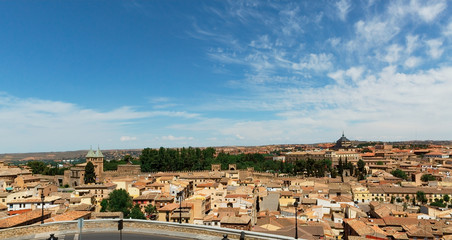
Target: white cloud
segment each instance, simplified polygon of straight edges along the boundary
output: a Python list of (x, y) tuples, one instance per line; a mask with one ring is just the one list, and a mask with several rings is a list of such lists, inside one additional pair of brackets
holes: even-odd
[(192, 140), (195, 138), (191, 137), (183, 137), (185, 136), (176, 137), (172, 135), (167, 135), (169, 136), (162, 136), (161, 139), (164, 140), (175, 141), (188, 140)]
[[(125, 135), (124, 132), (130, 132), (130, 127), (147, 120), (156, 117), (177, 118), (196, 119), (200, 115), (183, 111), (141, 111), (128, 106), (116, 108), (109, 111), (101, 111), (87, 108), (74, 104), (64, 102), (29, 98), (25, 99), (19, 98), (4, 93), (0, 95), (0, 135), (9, 137), (0, 139), (0, 144), (3, 148), (3, 152), (13, 152), (54, 150), (82, 149), (86, 148), (86, 139), (101, 144), (108, 148), (107, 142), (113, 147), (121, 146), (121, 143), (137, 140), (138, 138), (142, 141), (147, 140), (140, 135), (136, 136)], [(142, 130), (139, 134), (146, 134)], [(111, 139), (110, 143), (105, 139)]]
[[(366, 40), (366, 43), (379, 44), (385, 43), (387, 42), (400, 32), (400, 27), (392, 23), (388, 19), (382, 20), (378, 20), (380, 19), (376, 18), (369, 21), (363, 21), (361, 20), (356, 23), (355, 26), (356, 31), (359, 37)], [(359, 45), (354, 46), (360, 48), (366, 46)], [(352, 43), (355, 44), (360, 44), (358, 43)]]
[(392, 44), (386, 49), (387, 53), (385, 57), (384, 58), (385, 61), (391, 64), (397, 62), (399, 59), (400, 55), (399, 53), (403, 50), (402, 47), (396, 44)]
[(331, 38), (327, 40), (331, 45), (334, 49), (336, 47), (340, 44), (341, 40), (340, 38), (339, 38)]
[(338, 9), (338, 17), (343, 21), (345, 21), (348, 13), (350, 11), (351, 3), (349, 0), (341, 0), (337, 2), (336, 1), (336, 6)]
[(427, 40), (426, 43), (429, 48), (428, 53), (432, 58), (436, 59), (442, 56), (444, 50), (441, 48), (443, 43), (444, 42), (440, 39), (430, 39), (432, 40)]
[(173, 117), (192, 118), (196, 118), (200, 116), (200, 114), (194, 113), (190, 113), (183, 111), (152, 111), (148, 113), (149, 118), (150, 117), (155, 117), (160, 116)]
[(129, 141), (133, 141), (137, 140), (137, 137), (129, 136), (121, 136), (120, 139), (121, 142)]
[(404, 65), (409, 68), (413, 68), (417, 66), (421, 63), (421, 59), (418, 57), (410, 57), (405, 61)]
[(238, 134), (234, 135), (239, 139), (241, 140), (246, 139), (244, 137)]
[(411, 35), (407, 35), (409, 36), (406, 36), (406, 52), (407, 54), (411, 54), (413, 52), (420, 46), (419, 41), (419, 36), (415, 35), (416, 36)]
[(253, 40), (249, 45), (252, 47), (262, 49), (270, 49), (272, 48), (272, 44), (269, 39), (268, 35), (263, 35), (258, 38), (258, 40)]
[[(273, 24), (272, 32), (258, 31), (260, 35), (248, 38), (242, 44), (252, 50), (230, 51), (224, 62), (244, 65), (245, 79), (233, 80), (244, 88), (247, 96), (225, 97), (215, 103), (208, 103), (206, 108), (228, 110), (256, 111), (270, 111), (268, 119), (273, 117), (277, 120), (266, 120), (214, 119), (203, 118), (195, 123), (172, 126), (181, 129), (210, 130), (235, 140), (245, 139), (250, 142), (268, 143), (268, 141), (300, 142), (303, 138), (325, 140), (329, 130), (353, 128), (358, 135), (386, 139), (412, 138), (415, 128), (428, 135), (430, 130), (436, 136), (445, 136), (452, 131), (445, 126), (441, 131), (425, 125), (433, 119), (440, 125), (447, 126), (447, 121), (452, 115), (443, 110), (447, 108), (446, 103), (452, 101), (445, 89), (452, 89), (451, 81), (446, 76), (452, 73), (452, 69), (443, 63), (436, 69), (425, 70), (415, 69), (425, 61), (423, 51), (427, 50), (428, 55), (436, 59), (448, 53), (449, 49), (441, 38), (424, 41), (431, 38), (429, 32), (423, 32), (423, 28), (431, 28), (432, 37), (437, 27), (444, 35), (452, 35), (452, 21), (445, 28), (440, 25), (445, 21), (436, 21), (443, 15), (447, 6), (446, 1), (393, 1), (378, 6), (363, 9), (363, 14), (351, 23), (342, 23), (344, 32), (335, 32), (323, 38), (309, 32), (311, 25), (295, 25), (291, 28), (279, 22)], [(337, 1), (338, 16), (342, 20), (348, 20), (351, 7), (350, 1)], [(286, 10), (286, 16), (298, 20), (309, 15), (294, 7), (293, 11)], [(312, 32), (324, 30), (322, 24), (313, 24)], [(292, 34), (295, 43), (285, 36), (297, 31), (299, 38)], [(334, 80), (328, 82), (327, 76)], [(321, 53), (312, 50), (321, 49)], [(316, 12), (309, 16), (320, 14)], [(292, 31), (283, 29), (297, 29)], [(217, 137), (220, 143), (222, 138)]]
[[(298, 142), (333, 141), (340, 133), (333, 132), (343, 129), (351, 136), (364, 136), (369, 140), (404, 140), (428, 138), (448, 139), (452, 131), (448, 126), (448, 119), (452, 118), (452, 112), (444, 111), (452, 100), (449, 90), (452, 86), (450, 78), (452, 74), (452, 67), (445, 67), (409, 74), (398, 72), (396, 66), (390, 66), (383, 69), (377, 74), (364, 74), (365, 67), (356, 67), (338, 71), (332, 74), (344, 78), (355, 78), (356, 85), (342, 84), (337, 84), (316, 88), (301, 88), (281, 89), (273, 90), (279, 92), (278, 96), (262, 92), (262, 101), (254, 105), (254, 109), (260, 111), (270, 109), (276, 112), (277, 120), (255, 120), (251, 121), (220, 119), (205, 119), (201, 122), (193, 125), (205, 131), (211, 131), (240, 140), (242, 138), (254, 143), (260, 144)], [(242, 109), (253, 106), (242, 101), (228, 103), (233, 109)], [(188, 124), (181, 129), (190, 129), (192, 125)]]
[(330, 69), (332, 66), (332, 55), (330, 54), (320, 53), (322, 54), (309, 54), (309, 57), (306, 57), (303, 59), (298, 63), (293, 63), (292, 66), (295, 70), (299, 70), (310, 69), (317, 71), (324, 71)]
[(328, 74), (329, 77), (335, 80), (337, 84), (341, 85), (345, 83), (344, 77), (344, 73), (346, 73), (342, 70), (338, 70), (338, 71), (331, 73)]
[[(433, 21), (437, 16), (447, 8), (447, 5), (445, 1), (431, 1), (433, 2), (428, 1), (424, 2), (425, 1), (416, 1), (412, 0), (411, 2), (411, 6), (412, 6), (414, 12), (418, 14), (424, 21), (429, 22)], [(423, 4), (420, 3), (425, 3)]]
[(452, 21), (450, 21), (448, 25), (444, 27), (443, 34), (446, 36), (452, 36)]
[(447, 7), (446, 1), (440, 0), (442, 1), (423, 1), (411, 0), (408, 5), (405, 1), (393, 1), (389, 7), (389, 12), (392, 17), (402, 18), (408, 15), (414, 15), (415, 18), (419, 17), (419, 18), (428, 23), (431, 22), (438, 17), (439, 14), (444, 11)]
[(360, 66), (361, 67), (352, 67), (345, 72), (346, 75), (351, 78), (355, 82), (359, 80), (364, 71), (364, 67)]

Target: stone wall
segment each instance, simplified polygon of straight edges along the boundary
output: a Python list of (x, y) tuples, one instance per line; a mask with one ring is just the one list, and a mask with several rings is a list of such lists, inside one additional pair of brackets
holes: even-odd
[[(200, 225), (172, 223), (143, 220), (133, 220), (125, 219), (123, 232), (137, 232), (153, 234), (158, 234), (174, 236), (184, 236), (199, 239), (222, 239), (224, 234), (228, 234), (228, 239), (238, 239), (242, 231), (238, 230)], [(57, 238), (59, 235), (79, 233), (77, 221), (68, 221), (66, 222), (46, 223), (46, 224), (12, 228), (0, 230), (0, 239), (6, 239), (13, 240), (39, 238), (45, 239), (49, 237), (50, 233), (54, 233)], [(103, 219), (101, 220), (88, 220), (84, 221), (83, 232), (117, 232), (117, 220), (109, 219)], [(289, 237), (245, 231), (246, 240), (268, 240), (270, 239), (281, 240), (294, 239)]]

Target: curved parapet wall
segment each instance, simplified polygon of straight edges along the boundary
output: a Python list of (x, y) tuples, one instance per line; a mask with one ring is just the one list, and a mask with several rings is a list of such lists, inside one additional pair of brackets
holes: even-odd
[[(150, 221), (146, 220), (124, 219), (124, 232), (135, 232), (166, 235), (192, 238), (197, 239), (222, 239), (223, 235), (227, 234), (229, 239), (239, 239), (240, 235), (242, 231), (233, 229), (214, 227), (210, 226), (187, 224), (183, 224), (168, 222)], [(8, 239), (13, 240), (38, 238), (43, 239), (49, 237), (49, 234), (53, 233), (57, 236), (67, 234), (72, 234), (79, 233), (78, 225), (77, 221), (66, 221), (62, 222), (47, 223), (40, 225), (34, 225), (19, 227), (4, 229), (0, 230), (0, 239)], [(103, 219), (99, 220), (85, 220), (82, 232), (117, 232), (118, 223), (118, 219)], [(246, 240), (268, 240), (272, 239), (281, 240), (294, 239), (289, 237), (248, 231), (244, 231)]]

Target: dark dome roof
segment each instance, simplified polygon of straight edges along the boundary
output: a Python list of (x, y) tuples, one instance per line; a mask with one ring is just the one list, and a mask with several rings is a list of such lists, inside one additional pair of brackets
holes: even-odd
[(336, 141), (339, 142), (350, 142), (350, 140), (345, 137), (344, 134), (345, 133), (343, 133), (341, 138)]

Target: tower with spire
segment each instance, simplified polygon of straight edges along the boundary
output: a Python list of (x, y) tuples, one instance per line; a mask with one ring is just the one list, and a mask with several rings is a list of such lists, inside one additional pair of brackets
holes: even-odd
[(344, 131), (343, 130), (341, 138), (340, 138), (336, 141), (336, 145), (335, 143), (334, 149), (338, 150), (341, 149), (346, 149), (350, 148), (352, 144), (350, 140), (349, 139), (345, 137)]
[(93, 151), (92, 146), (91, 146), (86, 156), (86, 162), (92, 162), (95, 168), (95, 171), (96, 177), (101, 178), (102, 175), (103, 177), (103, 163), (104, 157), (98, 145), (98, 148), (96, 152)]

